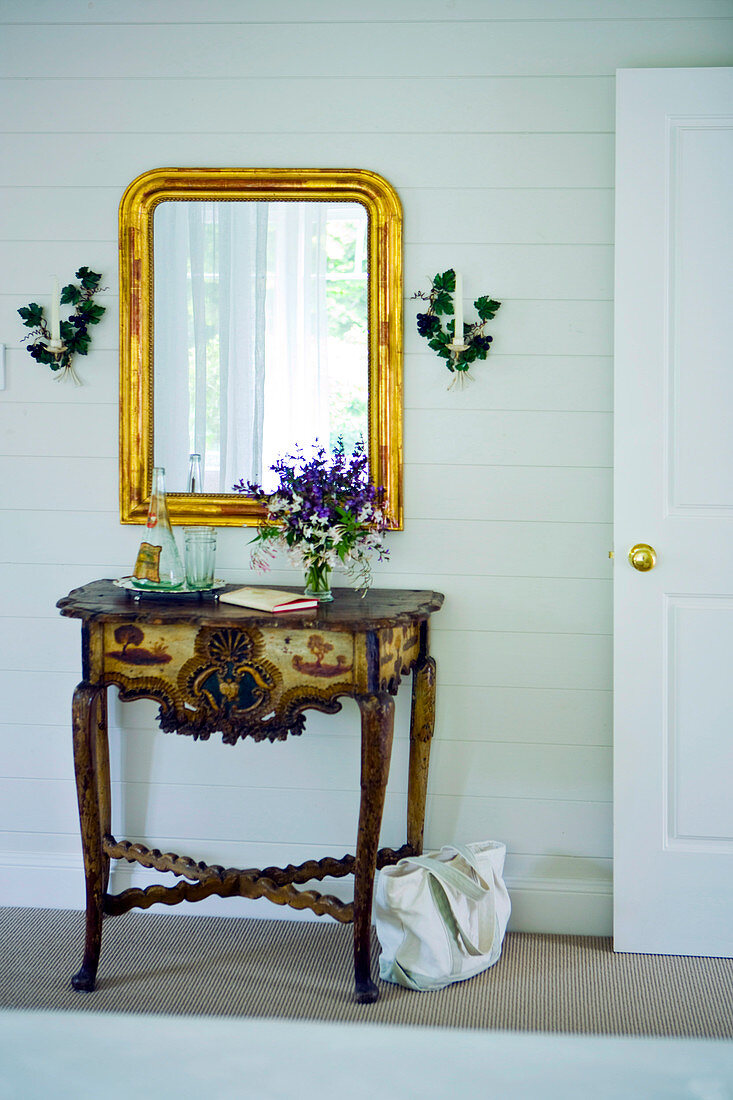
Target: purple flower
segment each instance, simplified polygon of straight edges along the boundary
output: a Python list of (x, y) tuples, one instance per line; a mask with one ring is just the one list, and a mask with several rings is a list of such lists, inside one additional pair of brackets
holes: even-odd
[(359, 580), (360, 586), (365, 592), (371, 582), (369, 557), (376, 550), (380, 561), (388, 556), (388, 550), (382, 545), (381, 538), (385, 523), (382, 511), (383, 491), (369, 481), (368, 458), (363, 440), (356, 444), (352, 453), (347, 456), (341, 438), (330, 456), (320, 446), (308, 458), (299, 447), (294, 454), (282, 456), (271, 468), (278, 478), (278, 485), (273, 493), (266, 493), (260, 485), (241, 480), (233, 487), (235, 492), (245, 492), (268, 507), (267, 519), (254, 538), (253, 558), (259, 567), (268, 565), (263, 549), (284, 548), (307, 568), (314, 564), (332, 567), (338, 563)]

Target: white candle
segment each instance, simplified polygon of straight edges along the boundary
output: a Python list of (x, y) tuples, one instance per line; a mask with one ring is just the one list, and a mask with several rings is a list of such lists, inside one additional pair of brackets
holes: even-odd
[(51, 341), (56, 343), (60, 342), (60, 295), (58, 278), (54, 277), (51, 305), (50, 327)]
[(455, 272), (454, 312), (455, 324), (453, 342), (458, 345), (463, 345), (464, 340), (463, 335), (464, 316), (463, 311), (463, 282), (461, 273)]

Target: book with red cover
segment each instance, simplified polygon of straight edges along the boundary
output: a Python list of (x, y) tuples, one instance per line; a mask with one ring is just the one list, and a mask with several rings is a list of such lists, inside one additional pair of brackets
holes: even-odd
[(281, 590), (247, 586), (222, 593), (219, 597), (220, 602), (273, 613), (291, 612), (311, 609), (318, 606), (317, 599)]

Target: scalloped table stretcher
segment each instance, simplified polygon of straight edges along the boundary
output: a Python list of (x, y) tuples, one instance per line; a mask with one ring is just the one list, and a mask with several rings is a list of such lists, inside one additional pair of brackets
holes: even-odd
[[(74, 590), (57, 604), (64, 616), (82, 619), (82, 681), (75, 690), (73, 704), (74, 756), (86, 882), (86, 938), (82, 968), (71, 980), (77, 990), (93, 991), (99, 959), (103, 917), (149, 906), (199, 900), (212, 895), (262, 898), (354, 923), (355, 997), (361, 1003), (373, 1002), (379, 995), (370, 975), (369, 934), (375, 870), (422, 849), (430, 745), (434, 727), (435, 663), (429, 652), (429, 617), (442, 606), (443, 595), (431, 591), (371, 590), (364, 599), (349, 589), (334, 589), (334, 601), (309, 611), (274, 615), (218, 603), (147, 599), (138, 602), (107, 579)], [(108, 685), (117, 686), (121, 700), (152, 698), (160, 704), (158, 719), (161, 729), (206, 741), (216, 731), (232, 746), (241, 738), (280, 740), (303, 733), (307, 708), (336, 714), (344, 696), (354, 697), (361, 711), (361, 799), (355, 855), (307, 861), (298, 867), (255, 869), (223, 868), (112, 837), (106, 699)], [(413, 672), (406, 844), (397, 850), (377, 849), (392, 747), (395, 696), (402, 676)], [(127, 860), (180, 876), (176, 885), (128, 889), (119, 894), (107, 893), (111, 858)], [(354, 874), (354, 903), (295, 887), (311, 881)]]

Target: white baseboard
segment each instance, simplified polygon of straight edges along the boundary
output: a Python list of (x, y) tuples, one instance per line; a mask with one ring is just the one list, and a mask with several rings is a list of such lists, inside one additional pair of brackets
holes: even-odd
[[(513, 907), (509, 927), (511, 931), (607, 936), (612, 934), (612, 889), (609, 883), (596, 880), (517, 879), (506, 879)], [(57, 853), (0, 851), (0, 905), (11, 907), (65, 909), (83, 909), (85, 904), (83, 865), (79, 856)], [(296, 920), (321, 920), (312, 911), (274, 905), (265, 899), (223, 898), (213, 896), (195, 903), (181, 903), (173, 907), (155, 904), (148, 912)], [(112, 884), (115, 893), (133, 886), (142, 888), (161, 878), (154, 870), (120, 863), (115, 865)], [(329, 880), (324, 890), (346, 900), (350, 897), (351, 879)], [(163, 876), (171, 884), (174, 876)]]

